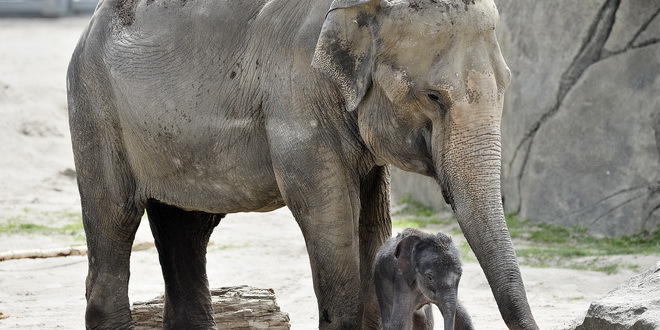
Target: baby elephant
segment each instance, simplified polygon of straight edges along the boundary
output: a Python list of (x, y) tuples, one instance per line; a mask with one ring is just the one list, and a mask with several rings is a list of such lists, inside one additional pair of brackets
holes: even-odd
[(433, 329), (433, 318), (430, 303), (436, 304), (443, 315), (445, 330), (462, 329), (473, 329), (470, 317), (458, 300), (457, 291), (462, 271), (459, 252), (450, 237), (441, 233), (429, 234), (410, 227), (387, 241), (379, 250), (375, 260), (374, 271), (375, 286), (381, 313), (383, 330)]

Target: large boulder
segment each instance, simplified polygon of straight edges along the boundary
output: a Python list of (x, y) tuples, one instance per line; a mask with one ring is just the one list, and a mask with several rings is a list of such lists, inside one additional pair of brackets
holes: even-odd
[(645, 330), (660, 329), (660, 261), (656, 265), (642, 274), (632, 277), (629, 282), (616, 288), (600, 299), (592, 303), (582, 323), (575, 328), (575, 330)]
[[(503, 166), (502, 181), (505, 210), (536, 221), (565, 225), (585, 225), (593, 233), (611, 236), (627, 235), (646, 230), (655, 230), (660, 224), (660, 78), (660, 1), (638, 0), (565, 0), (549, 1), (527, 0), (495, 0), (501, 15), (498, 37), (503, 54), (513, 73), (513, 81), (506, 93), (502, 127)], [(418, 199), (431, 201), (440, 207), (442, 198), (435, 187), (425, 178), (416, 178), (393, 171), (392, 193), (395, 198), (409, 194)]]

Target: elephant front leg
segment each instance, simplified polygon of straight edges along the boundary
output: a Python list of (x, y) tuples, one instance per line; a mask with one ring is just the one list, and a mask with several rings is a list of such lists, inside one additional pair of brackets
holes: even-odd
[[(358, 226), (359, 209), (358, 184), (348, 185), (344, 182), (339, 189), (336, 179), (341, 176), (332, 175), (312, 186), (305, 186), (314, 189), (302, 189), (298, 186), (287, 191), (287, 204), (297, 221), (304, 236), (310, 260), (314, 287), (318, 303), (319, 329), (323, 330), (334, 329), (360, 329), (362, 324), (363, 308), (363, 291), (361, 286)], [(314, 177), (305, 179), (314, 183)]]
[(385, 166), (376, 166), (362, 180), (360, 187), (360, 201), (361, 205), (359, 225), (360, 247), (360, 265), (362, 284), (362, 293), (365, 300), (364, 305), (363, 329), (379, 329), (381, 322), (379, 308), (374, 285), (373, 272), (374, 261), (378, 250), (392, 234), (391, 221), (389, 209), (390, 198), (389, 193), (389, 168)]
[(358, 221), (347, 217), (341, 217), (312, 215), (297, 217), (305, 239), (310, 260), (314, 287), (318, 303), (319, 323), (319, 329), (323, 330), (334, 329), (360, 329), (363, 315), (363, 301), (361, 285), (359, 257), (358, 253), (359, 247), (351, 222)]

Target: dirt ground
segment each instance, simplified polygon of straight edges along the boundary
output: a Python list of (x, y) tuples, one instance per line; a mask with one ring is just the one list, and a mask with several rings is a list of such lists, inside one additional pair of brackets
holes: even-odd
[[(12, 215), (49, 214), (53, 211), (79, 211), (79, 203), (75, 183), (66, 112), (65, 72), (71, 52), (89, 17), (81, 16), (58, 19), (22, 18), (0, 18), (0, 221), (7, 221)], [(287, 208), (272, 212), (229, 215), (213, 233), (208, 256), (208, 275), (212, 287), (244, 284), (274, 289), (281, 309), (290, 314), (292, 329), (315, 329), (317, 322), (316, 304), (305, 246), (299, 230)], [(87, 264), (86, 257), (66, 257), (61, 258), (0, 261), (0, 328), (45, 329), (53, 328), (70, 329), (84, 329), (84, 285)], [(541, 329), (562, 329), (585, 313), (590, 303), (636, 273), (644, 270), (658, 261), (658, 256), (628, 256), (626, 262), (638, 265), (638, 272), (626, 268), (613, 275), (596, 272), (546, 268), (521, 267), (531, 306)], [(478, 329), (506, 329), (478, 263), (466, 263), (458, 295), (470, 313)], [(155, 248), (133, 252), (129, 298), (133, 301), (145, 300), (158, 295), (164, 290)], [(67, 246), (77, 243), (57, 235), (13, 236), (1, 235), (0, 251)], [(152, 240), (147, 225), (142, 225), (136, 240), (147, 242)], [(441, 323), (439, 314), (436, 310), (437, 323)]]

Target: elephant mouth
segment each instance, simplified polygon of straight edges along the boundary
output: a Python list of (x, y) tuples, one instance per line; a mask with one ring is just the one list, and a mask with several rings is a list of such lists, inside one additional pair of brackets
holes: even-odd
[[(402, 143), (404, 147), (398, 152), (393, 155), (384, 156), (383, 159), (387, 160), (385, 163), (391, 164), (405, 171), (416, 173), (436, 179), (438, 171), (434, 161), (434, 156), (432, 152), (434, 143), (432, 140), (433, 134), (433, 127), (430, 122), (419, 127), (412, 128), (402, 137), (399, 138), (406, 142)], [(379, 154), (378, 149), (374, 154)], [(389, 153), (385, 150), (384, 154)]]
[(454, 200), (447, 176), (443, 169), (446, 168), (444, 164), (445, 157), (442, 146), (442, 141), (436, 137), (434, 142), (433, 125), (430, 121), (422, 128), (421, 135), (424, 145), (425, 143), (427, 154), (432, 156), (432, 163), (428, 167), (428, 176), (433, 177), (441, 189), (442, 195), (446, 203), (455, 211)]
[(435, 157), (433, 153), (434, 146), (433, 135), (433, 125), (431, 121), (429, 121), (422, 126), (413, 136), (417, 136), (416, 141), (419, 147), (417, 149), (426, 154), (421, 158), (421, 159), (424, 164), (424, 170), (419, 173), (433, 178), (437, 178), (437, 169), (435, 165), (434, 159)]
[(445, 202), (451, 207), (454, 212), (456, 211), (454, 199), (450, 186), (447, 180), (441, 179), (437, 181), (441, 190), (441, 192)]

